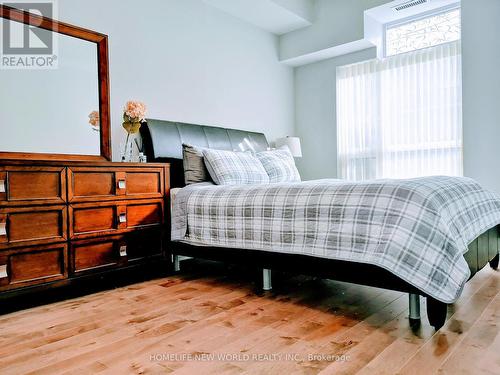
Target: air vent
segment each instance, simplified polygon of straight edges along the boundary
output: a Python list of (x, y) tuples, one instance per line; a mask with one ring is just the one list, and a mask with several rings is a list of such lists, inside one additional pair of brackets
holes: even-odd
[(392, 8), (395, 9), (397, 11), (401, 11), (418, 5), (423, 4), (428, 2), (428, 0), (411, 0), (394, 7)]

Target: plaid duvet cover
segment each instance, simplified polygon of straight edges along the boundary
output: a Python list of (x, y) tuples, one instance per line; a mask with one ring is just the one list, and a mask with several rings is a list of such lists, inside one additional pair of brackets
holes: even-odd
[(178, 191), (173, 203), (172, 240), (185, 242), (196, 245), (270, 251), (365, 263), (383, 267), (427, 294), (445, 303), (452, 303), (459, 297), (470, 272), (463, 255), (468, 249), (468, 244), (485, 231), (500, 223), (500, 197), (484, 189), (474, 180), (467, 178), (436, 176), (405, 180), (376, 180), (364, 182), (348, 182), (341, 180), (319, 180), (303, 182), (238, 186), (219, 186), (205, 183), (191, 185)]

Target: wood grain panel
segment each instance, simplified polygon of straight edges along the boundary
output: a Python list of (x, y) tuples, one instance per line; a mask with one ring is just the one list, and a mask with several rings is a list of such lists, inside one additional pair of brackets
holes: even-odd
[(8, 178), (9, 194), (9, 199), (14, 200), (45, 199), (61, 198), (60, 175), (60, 172), (48, 172), (44, 171), (36, 172), (23, 172), (18, 171), (14, 172), (9, 172)]
[(65, 243), (33, 247), (4, 251), (0, 257), (3, 259), (0, 263), (7, 264), (8, 281), (0, 287), (0, 291), (25, 286), (63, 279), (67, 277), (67, 247)]
[(94, 243), (76, 244), (72, 245), (72, 257), (74, 261), (73, 267), (73, 271), (76, 272), (91, 270), (96, 268), (114, 266), (118, 264), (120, 257), (114, 241), (110, 239), (100, 239), (99, 241)]
[(158, 195), (162, 195), (162, 187), (161, 178), (162, 180), (161, 169), (156, 171), (146, 172), (128, 172), (126, 176), (127, 184), (127, 195), (140, 195), (145, 194)]
[(160, 225), (162, 222), (162, 202), (152, 202), (154, 203), (138, 204), (131, 204), (127, 206), (127, 223), (128, 227), (146, 226), (153, 225)]
[(67, 238), (66, 233), (67, 228), (66, 223), (67, 213), (66, 206), (47, 206), (45, 207), (36, 207), (16, 208), (12, 207), (0, 209), (0, 216), (3, 215), (6, 225), (6, 238), (0, 245), (0, 249), (5, 248), (11, 248), (17, 246), (23, 246), (43, 244), (63, 241)]
[(73, 211), (73, 230), (75, 234), (81, 233), (105, 231), (116, 229), (116, 206), (112, 204), (108, 206), (95, 207), (75, 208)]
[(70, 205), (69, 210), (69, 231), (71, 239), (75, 239), (88, 238), (93, 236), (110, 235), (128, 232), (138, 229), (147, 228), (153, 226), (161, 226), (163, 223), (163, 199), (157, 199), (155, 200), (136, 200), (112, 202), (88, 203), (81, 203)]
[(66, 192), (66, 176), (64, 167), (18, 167), (9, 166), (5, 167), (0, 167), (0, 180), (4, 181), (3, 186), (4, 193), (0, 196), (0, 206), (27, 205), (56, 204), (65, 203), (67, 199)]
[(61, 267), (61, 252), (57, 250), (48, 250), (32, 253), (25, 253), (13, 254), (10, 261), (11, 277), (12, 282), (20, 282), (25, 281), (58, 275), (62, 275), (63, 271)]
[(133, 199), (160, 198), (164, 196), (164, 168), (152, 167), (137, 168), (137, 167), (106, 168), (98, 167), (93, 168), (77, 167), (73, 167), (68, 170), (69, 187), (68, 192), (69, 201), (73, 203), (93, 201), (109, 201), (114, 200)]
[(59, 211), (45, 211), (43, 212), (34, 212), (14, 213), (9, 215), (9, 241), (12, 242), (23, 241), (32, 239), (33, 240), (48, 238), (60, 237), (62, 234), (61, 219), (61, 215)]
[(98, 269), (123, 266), (130, 262), (139, 261), (152, 256), (161, 255), (162, 249), (161, 231), (157, 230), (150, 230), (139, 233), (130, 233), (123, 235), (102, 237), (93, 239), (74, 241), (71, 245), (71, 253), (72, 273), (79, 273), (91, 271)]
[(105, 172), (86, 172), (72, 173), (72, 191), (73, 197), (86, 197), (91, 196), (97, 198), (101, 197), (114, 196), (115, 194), (115, 175), (113, 171), (107, 171)]

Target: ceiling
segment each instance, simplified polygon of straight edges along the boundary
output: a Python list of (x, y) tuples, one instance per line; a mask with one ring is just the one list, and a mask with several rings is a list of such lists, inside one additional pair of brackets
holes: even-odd
[(281, 35), (311, 25), (314, 12), (314, 0), (215, 0), (203, 0), (207, 3), (223, 11), (248, 22), (262, 29), (277, 35)]

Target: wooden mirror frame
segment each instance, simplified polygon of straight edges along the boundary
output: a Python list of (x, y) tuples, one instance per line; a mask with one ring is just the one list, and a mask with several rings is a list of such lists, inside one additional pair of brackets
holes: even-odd
[(108, 50), (108, 37), (106, 35), (37, 15), (21, 10), (0, 4), (0, 18), (2, 18), (30, 25), (94, 43), (97, 45), (98, 63), (99, 110), (100, 114), (100, 155), (84, 155), (62, 154), (37, 153), (21, 152), (6, 152), (0, 151), (0, 159), (18, 159), (41, 160), (78, 160), (87, 161), (106, 160), (111, 161), (112, 157), (111, 142), (110, 119)]

